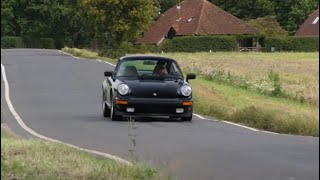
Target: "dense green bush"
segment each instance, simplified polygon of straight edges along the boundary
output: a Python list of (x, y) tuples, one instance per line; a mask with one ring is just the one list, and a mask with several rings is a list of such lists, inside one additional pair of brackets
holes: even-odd
[(1, 48), (23, 48), (25, 47), (23, 41), (21, 37), (9, 36), (3, 36), (5, 37), (1, 37)]
[(50, 38), (43, 38), (27, 37), (23, 37), (23, 41), (26, 47), (29, 48), (39, 48), (50, 49), (54, 49), (56, 48), (54, 39)]
[(1, 38), (1, 48), (35, 48), (54, 49), (60, 49), (64, 47), (64, 40), (58, 39), (56, 42), (54, 39), (50, 38), (42, 38), (26, 37), (6, 36), (2, 37)]
[(275, 49), (275, 51), (286, 51), (305, 52), (312, 52), (319, 51), (319, 38), (317, 37), (301, 37), (289, 36), (287, 37), (269, 37), (265, 39), (265, 51), (266, 51), (270, 52), (272, 47), (276, 48)]
[(187, 36), (185, 37), (177, 37), (171, 40), (166, 41), (162, 44), (161, 49), (162, 51), (167, 52), (201, 52), (218, 51), (232, 51), (237, 50), (237, 42), (236, 37), (232, 36)]
[(64, 38), (57, 38), (56, 40), (55, 38), (54, 44), (56, 49), (60, 49), (64, 48), (65, 44), (65, 42)]

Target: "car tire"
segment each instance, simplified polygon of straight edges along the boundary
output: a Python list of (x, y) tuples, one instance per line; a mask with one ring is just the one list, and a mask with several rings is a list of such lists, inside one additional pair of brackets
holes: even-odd
[(191, 116), (185, 117), (181, 117), (181, 121), (192, 121), (192, 114)]
[(102, 106), (103, 116), (106, 117), (110, 117), (110, 109), (105, 102), (105, 99), (104, 94), (103, 92), (102, 99)]
[(111, 95), (111, 104), (110, 117), (112, 121), (117, 121), (121, 120), (121, 116), (117, 115), (116, 116), (116, 112), (115, 108), (114, 101), (113, 97)]

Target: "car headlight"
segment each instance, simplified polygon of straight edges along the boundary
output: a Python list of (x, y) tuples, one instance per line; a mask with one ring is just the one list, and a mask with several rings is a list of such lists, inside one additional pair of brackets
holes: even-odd
[(181, 88), (181, 92), (183, 96), (190, 96), (192, 92), (192, 90), (190, 86), (188, 85), (183, 85)]
[(128, 85), (124, 84), (120, 84), (118, 87), (118, 91), (121, 95), (125, 95), (129, 93), (129, 89)]

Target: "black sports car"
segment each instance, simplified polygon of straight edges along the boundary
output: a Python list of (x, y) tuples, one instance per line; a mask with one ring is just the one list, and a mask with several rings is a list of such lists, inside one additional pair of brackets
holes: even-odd
[(108, 78), (103, 81), (102, 88), (102, 107), (104, 117), (111, 117), (112, 120), (119, 120), (123, 117), (132, 117), (163, 116), (168, 116), (171, 118), (181, 118), (182, 121), (192, 121), (193, 107), (192, 90), (188, 80), (197, 78), (195, 74), (188, 74), (186, 79), (184, 79), (183, 75), (176, 61), (169, 58), (153, 56), (127, 56), (119, 59), (115, 69), (113, 72), (105, 71), (104, 75)]

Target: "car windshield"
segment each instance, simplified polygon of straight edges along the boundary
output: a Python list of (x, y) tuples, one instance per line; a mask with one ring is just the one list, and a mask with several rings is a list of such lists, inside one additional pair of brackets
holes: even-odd
[(131, 59), (129, 60), (123, 60), (119, 65), (116, 75), (118, 77), (135, 77), (143, 79), (156, 79), (161, 78), (159, 79), (172, 77), (174, 78), (178, 77), (182, 77), (182, 74), (176, 62), (171, 60), (161, 59), (142, 59), (144, 60), (136, 59)]

